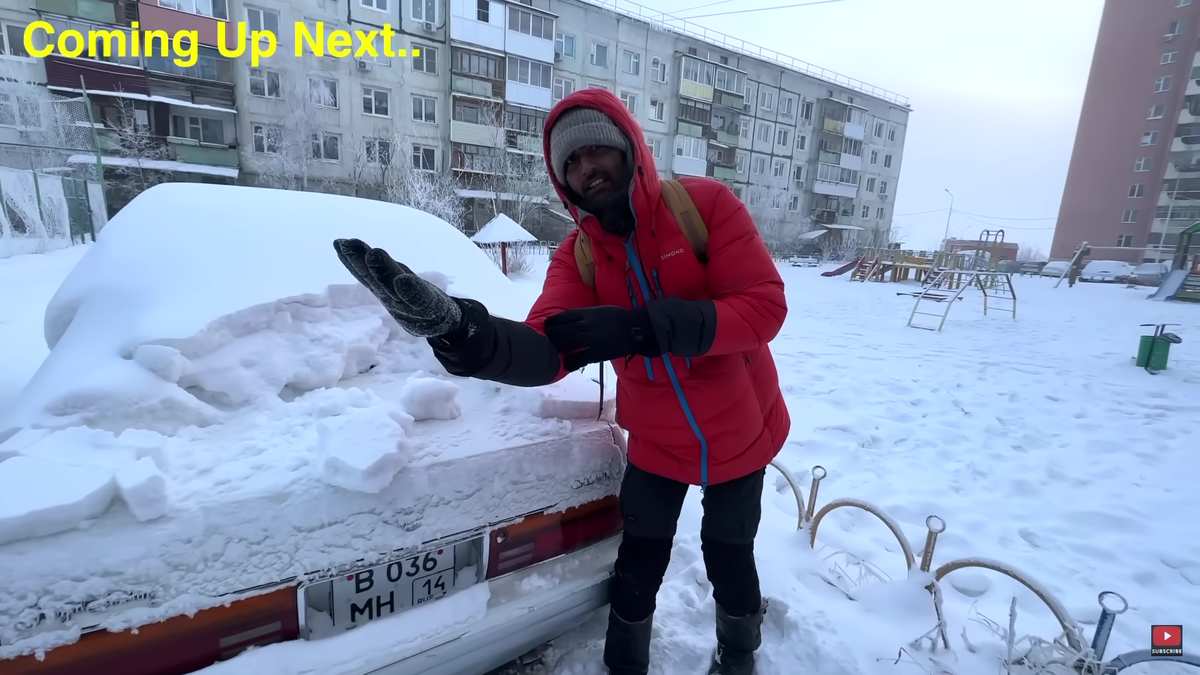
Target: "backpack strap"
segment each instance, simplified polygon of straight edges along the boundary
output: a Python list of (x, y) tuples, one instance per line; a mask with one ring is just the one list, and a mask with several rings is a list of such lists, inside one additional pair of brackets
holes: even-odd
[(707, 261), (707, 247), (708, 231), (703, 218), (699, 215), (698, 210), (686, 189), (678, 180), (670, 179), (661, 180), (662, 194), (677, 223), (691, 246), (697, 259), (704, 265)]
[(577, 228), (578, 233), (574, 246), (574, 253), (578, 269), (584, 283), (595, 291), (595, 264), (591, 247), (590, 238), (582, 228)]

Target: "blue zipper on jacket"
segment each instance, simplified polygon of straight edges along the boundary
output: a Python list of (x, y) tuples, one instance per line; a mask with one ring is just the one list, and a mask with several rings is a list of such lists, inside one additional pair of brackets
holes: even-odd
[[(701, 490), (704, 491), (708, 483), (708, 448), (706, 440), (685, 397), (682, 387), (673, 367), (669, 354), (664, 354), (663, 360), (667, 374), (691, 429), (699, 441), (701, 448)], [(643, 298), (647, 303), (651, 298), (649, 287), (642, 270), (641, 264), (633, 245), (633, 239), (636, 235), (636, 225), (635, 231), (625, 243), (627, 255), (631, 261)], [(657, 272), (655, 271), (655, 279), (657, 282)], [(661, 284), (658, 289), (661, 295)]]

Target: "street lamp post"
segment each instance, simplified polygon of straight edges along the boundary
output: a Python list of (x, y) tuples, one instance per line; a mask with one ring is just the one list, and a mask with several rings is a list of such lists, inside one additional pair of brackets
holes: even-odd
[(947, 188), (945, 191), (950, 197), (950, 204), (943, 241), (943, 250), (948, 250), (949, 232), (950, 224), (953, 211), (954, 196)]

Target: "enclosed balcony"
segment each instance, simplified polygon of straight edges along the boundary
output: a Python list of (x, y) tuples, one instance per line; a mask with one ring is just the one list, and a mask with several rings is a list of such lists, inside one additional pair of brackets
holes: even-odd
[(119, 24), (126, 25), (138, 19), (135, 2), (132, 16), (127, 16), (122, 7), (118, 7), (116, 3), (103, 0), (35, 0), (33, 7), (37, 12), (83, 19), (89, 21), (106, 24)]
[(691, 56), (685, 55), (680, 58), (680, 95), (684, 97), (710, 103), (713, 101), (716, 76), (716, 64)]
[(457, 94), (495, 100), (503, 100), (505, 92), (504, 81), (505, 75), (504, 71), (505, 61), (500, 57), (457, 47), (451, 49), (451, 91)]
[(119, 64), (87, 59), (65, 57), (55, 54), (44, 57), (47, 85), (52, 88), (58, 88), (78, 91), (82, 84), (90, 92), (118, 92), (139, 95), (150, 95), (150, 90), (147, 72), (140, 68), (132, 68)]
[(460, 99), (453, 102), (450, 132), (451, 142), (494, 148), (502, 148), (506, 146), (506, 134), (502, 126), (502, 117), (498, 106), (464, 99)]

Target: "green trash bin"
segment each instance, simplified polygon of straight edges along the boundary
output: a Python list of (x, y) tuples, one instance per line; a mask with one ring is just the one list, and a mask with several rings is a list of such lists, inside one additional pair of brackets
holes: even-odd
[(1171, 342), (1160, 336), (1143, 335), (1140, 339), (1136, 362), (1136, 367), (1145, 368), (1149, 365), (1150, 370), (1161, 371), (1167, 369)]

